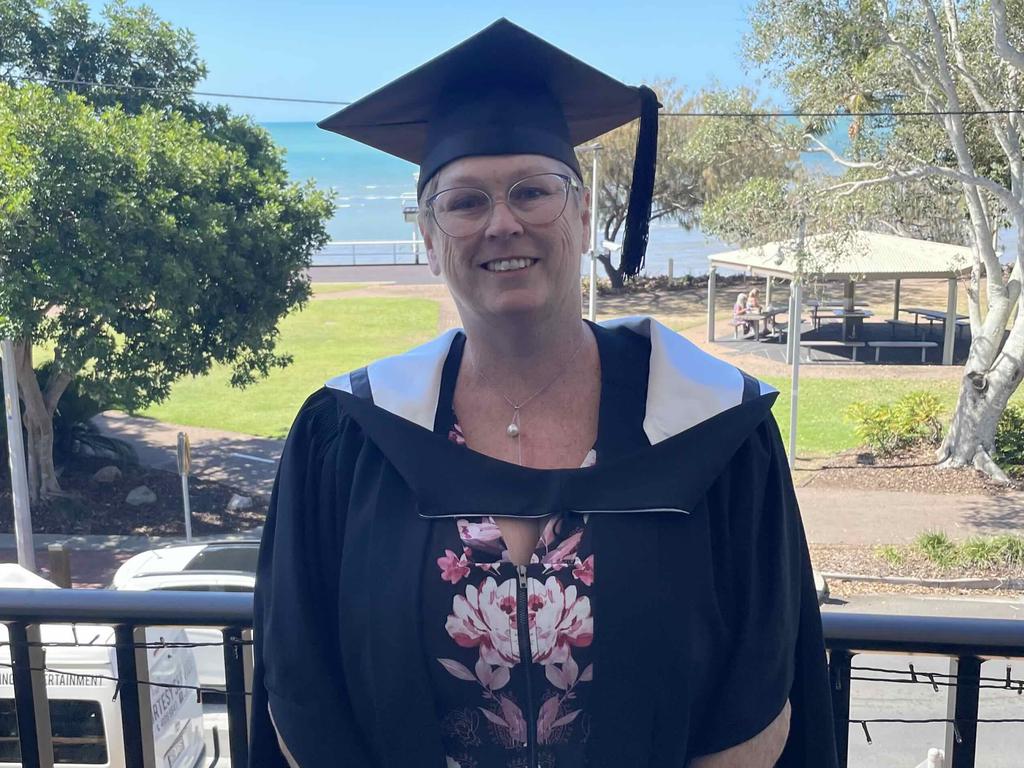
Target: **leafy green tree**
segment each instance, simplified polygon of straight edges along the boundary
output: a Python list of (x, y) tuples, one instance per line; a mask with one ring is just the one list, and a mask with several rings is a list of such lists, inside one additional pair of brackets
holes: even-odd
[[(748, 119), (688, 117), (684, 113), (703, 112), (749, 112), (758, 106), (757, 96), (746, 88), (729, 91), (705, 91), (689, 97), (670, 80), (654, 84), (664, 111), (659, 124), (658, 160), (650, 221), (672, 221), (689, 230), (700, 222), (702, 209), (709, 201), (751, 178), (784, 179), (791, 176), (795, 155), (782, 140), (785, 129), (781, 122), (759, 118), (754, 132)], [(632, 176), (637, 127), (635, 122), (621, 127), (598, 139), (602, 147), (599, 160), (599, 220), (605, 240), (616, 241), (625, 222)], [(623, 280), (621, 265), (615, 265), (607, 252), (598, 256), (614, 288), (622, 288)], [(583, 166), (586, 184), (590, 185), (590, 165), (584, 155)]]
[[(176, 378), (205, 373), (215, 362), (232, 365), (234, 385), (247, 385), (290, 360), (275, 350), (278, 321), (309, 297), (305, 267), (327, 238), (324, 224), (333, 211), (330, 199), (310, 185), (289, 182), (281, 154), (265, 131), (246, 118), (190, 102), (188, 92), (204, 71), (190, 36), (159, 21), (150, 11), (112, 3), (99, 24), (91, 24), (83, 3), (52, 0), (42, 3), (0, 1), (0, 70), (12, 83), (0, 86), (0, 315), (5, 317), (0, 333), (14, 338), (26, 433), (30, 489), (35, 498), (61, 492), (53, 461), (53, 417), (61, 396), (72, 380), (80, 378), (83, 391), (101, 401), (133, 409), (166, 397)], [(133, 82), (161, 88), (173, 86), (171, 95), (146, 91), (118, 91), (24, 84), (25, 74), (100, 82)], [(34, 374), (33, 347), (52, 348), (55, 362), (42, 388)]]
[[(825, 118), (807, 124), (807, 147), (826, 154), (847, 172), (822, 191), (861, 204), (861, 214), (894, 228), (906, 226), (973, 247), (974, 263), (968, 287), (972, 342), (962, 381), (957, 407), (938, 455), (949, 466), (972, 465), (1001, 480), (1006, 477), (992, 459), (998, 419), (1024, 376), (1024, 317), (1019, 306), (1024, 230), (1024, 126), (1019, 110), (1024, 96), (1024, 4), (1017, 0), (758, 0), (752, 8), (747, 57), (773, 74), (800, 110), (826, 112), (841, 110), (878, 113), (852, 120), (849, 151), (840, 153), (819, 138), (832, 124)], [(1007, 224), (1016, 225), (1018, 258), (1006, 271), (999, 262), (998, 233)], [(931, 113), (900, 117), (900, 113)]]

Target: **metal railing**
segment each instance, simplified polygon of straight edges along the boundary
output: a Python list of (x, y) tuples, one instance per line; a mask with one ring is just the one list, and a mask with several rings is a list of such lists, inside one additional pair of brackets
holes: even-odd
[[(0, 590), (0, 621), (9, 627), (11, 659), (22, 760), (24, 768), (52, 765), (43, 759), (53, 753), (47, 718), (46, 668), (39, 628), (41, 624), (111, 624), (115, 630), (114, 650), (117, 662), (117, 692), (124, 735), (124, 766), (150, 768), (156, 761), (144, 735), (151, 732), (151, 690), (160, 684), (147, 679), (146, 626), (215, 627), (222, 631), (226, 690), (217, 692), (226, 698), (230, 763), (237, 768), (247, 765), (252, 671), (251, 631), (252, 595), (236, 593), (122, 592), (99, 590), (9, 590)], [(832, 704), (841, 766), (847, 767), (851, 724), (867, 731), (868, 723), (892, 721), (883, 719), (850, 720), (851, 683), (858, 668), (852, 662), (859, 653), (884, 652), (931, 655), (952, 658), (950, 674), (916, 673), (911, 663), (908, 680), (883, 680), (879, 682), (918, 682), (949, 689), (948, 717), (940, 720), (898, 720), (905, 723), (946, 722), (950, 734), (945, 760), (946, 768), (974, 768), (979, 722), (994, 722), (978, 718), (980, 689), (1002, 687), (1015, 694), (1024, 691), (1024, 680), (1006, 679), (990, 680), (980, 675), (983, 659), (1024, 659), (1024, 621), (825, 613), (823, 620), (830, 662)], [(198, 687), (191, 692), (200, 697), (205, 691)], [(996, 722), (1023, 722), (1003, 719)]]
[(426, 251), (423, 241), (418, 239), (402, 240), (331, 241), (313, 256), (313, 266), (323, 267), (330, 266), (355, 266), (413, 264), (424, 263)]

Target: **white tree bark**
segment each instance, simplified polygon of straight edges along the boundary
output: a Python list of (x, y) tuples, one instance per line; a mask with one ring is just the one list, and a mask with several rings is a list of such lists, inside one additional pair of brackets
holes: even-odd
[(35, 501), (61, 494), (62, 490), (59, 483), (53, 457), (54, 438), (53, 429), (53, 417), (60, 398), (72, 379), (71, 375), (60, 370), (59, 365), (55, 365), (45, 392), (40, 389), (33, 365), (31, 341), (22, 339), (15, 342), (15, 349), (19, 394), (25, 407), (24, 424), (27, 434), (26, 457), (30, 500)]

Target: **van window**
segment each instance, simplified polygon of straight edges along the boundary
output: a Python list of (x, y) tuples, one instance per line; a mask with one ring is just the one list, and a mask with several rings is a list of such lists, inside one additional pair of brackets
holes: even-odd
[[(51, 700), (49, 704), (55, 764), (103, 764), (107, 762), (107, 748), (101, 710), (99, 702), (86, 700)], [(11, 763), (21, 762), (21, 758), (15, 704), (13, 699), (0, 699), (0, 762)]]

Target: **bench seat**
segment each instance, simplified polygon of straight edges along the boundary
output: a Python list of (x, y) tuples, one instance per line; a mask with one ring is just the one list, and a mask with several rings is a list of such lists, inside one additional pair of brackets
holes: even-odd
[(921, 362), (925, 364), (926, 360), (927, 349), (939, 347), (938, 342), (924, 341), (872, 341), (866, 343), (871, 347), (875, 349), (875, 362), (879, 362), (880, 356), (880, 352), (882, 348), (921, 348)]
[(852, 360), (857, 361), (857, 349), (865, 347), (868, 342), (860, 341), (822, 340), (800, 340), (800, 346), (809, 348), (818, 347), (840, 347), (852, 349)]

